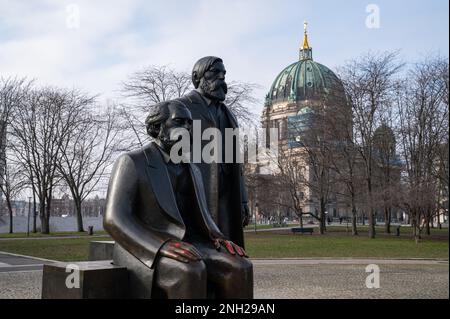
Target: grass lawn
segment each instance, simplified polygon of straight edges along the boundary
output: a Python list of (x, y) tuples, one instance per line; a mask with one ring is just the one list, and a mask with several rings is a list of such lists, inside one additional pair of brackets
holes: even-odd
[[(321, 258), (325, 257), (334, 258), (344, 257), (377, 258), (443, 258), (448, 259), (448, 254), (449, 245), (448, 240), (425, 239), (417, 245), (412, 239), (401, 237), (381, 237), (374, 239), (370, 239), (365, 236), (354, 237), (346, 235), (308, 235), (276, 234), (266, 232), (257, 234), (251, 233), (246, 233), (246, 246), (248, 254), (254, 258)], [(62, 261), (80, 261), (87, 260), (89, 242), (95, 239), (89, 237), (84, 238), (68, 239), (13, 240), (0, 240), (0, 251), (3, 251)], [(100, 240), (110, 240), (106, 236)]]
[[(341, 224), (343, 225), (337, 226), (327, 226), (327, 232), (334, 232), (347, 233), (347, 232), (351, 233), (351, 224), (348, 225), (348, 230), (345, 223)], [(448, 235), (449, 228), (437, 229), (439, 228), (431, 228), (431, 235)], [(412, 235), (413, 229), (409, 226), (400, 226), (400, 235)], [(358, 224), (357, 228), (358, 232), (364, 233), (368, 233), (369, 226), (365, 225), (363, 226)], [(375, 229), (376, 234), (386, 234), (384, 226), (376, 226)], [(394, 235), (396, 232), (396, 225), (391, 225), (391, 235)], [(426, 236), (425, 229), (422, 232), (423, 235)]]
[(425, 239), (417, 245), (416, 245), (413, 239), (400, 237), (383, 237), (372, 239), (365, 236), (358, 236), (356, 237), (343, 235), (339, 236), (319, 235), (290, 235), (259, 233), (260, 234), (246, 233), (246, 245), (247, 251), (251, 257), (258, 258), (306, 258), (310, 257), (317, 258), (327, 257), (334, 258), (342, 257), (379, 258), (443, 258), (448, 259), (449, 253), (449, 245), (448, 240), (437, 240)]
[[(84, 261), (88, 259), (89, 242), (95, 240), (88, 236), (87, 238), (63, 239), (50, 239), (28, 240), (4, 240), (0, 241), (0, 251), (8, 252), (38, 257), (54, 260), (65, 261)], [(107, 240), (110, 238), (106, 237), (100, 240)]]
[[(53, 232), (49, 234), (43, 234), (39, 232), (37, 233), (29, 233), (29, 237), (35, 238), (44, 237), (55, 237), (76, 236), (89, 236), (87, 231), (85, 232)], [(27, 238), (27, 233), (20, 232), (16, 233), (8, 234), (10, 233), (4, 233), (0, 234), (0, 238)], [(106, 231), (96, 231), (95, 230), (94, 235), (106, 235)]]
[[(257, 228), (257, 230), (266, 229), (272, 229), (274, 228), (273, 225), (269, 224), (265, 224), (259, 225), (258, 223)], [(244, 228), (244, 230), (249, 231), (255, 230), (254, 229), (254, 224), (250, 224)], [(285, 227), (294, 227), (294, 225), (289, 225)]]

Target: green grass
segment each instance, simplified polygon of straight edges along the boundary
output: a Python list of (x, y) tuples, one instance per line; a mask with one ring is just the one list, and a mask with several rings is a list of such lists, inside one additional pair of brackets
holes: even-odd
[[(264, 224), (262, 225), (257, 225), (257, 230), (266, 229), (277, 229), (271, 224), (268, 225)], [(249, 231), (255, 230), (254, 229), (254, 225), (250, 224), (243, 229)], [(285, 227), (294, 227), (294, 225), (288, 225)]]
[[(88, 259), (89, 242), (93, 240), (90, 236), (86, 238), (64, 239), (51, 239), (29, 240), (4, 240), (0, 241), (0, 251), (8, 252), (25, 255), (39, 257), (53, 260), (64, 261), (84, 261)], [(110, 238), (106, 237), (101, 240), (107, 240)]]
[[(27, 236), (27, 233), (20, 232), (18, 233), (14, 233), (10, 234), (8, 233), (4, 233), (0, 234), (0, 238), (25, 238), (29, 237), (33, 238), (46, 237), (56, 237), (75, 236), (89, 236), (87, 232), (53, 232), (49, 234), (43, 234), (39, 232), (37, 233), (29, 233), (29, 236)], [(106, 231), (96, 231), (95, 230), (94, 235), (106, 235)]]
[(257, 234), (249, 233), (246, 236), (246, 246), (248, 254), (255, 258), (321, 258), (325, 257), (334, 258), (340, 257), (375, 258), (443, 258), (448, 259), (448, 252), (449, 246), (448, 241), (442, 240), (424, 240), (416, 245), (413, 239), (405, 238), (387, 237), (371, 239), (365, 236), (352, 237), (354, 236), (302, 235)]
[[(342, 226), (327, 226), (327, 232), (332, 232), (347, 233), (347, 229), (346, 224), (343, 223)], [(437, 228), (431, 228), (431, 235), (448, 235), (448, 228), (439, 229)], [(412, 235), (413, 229), (409, 226), (401, 226), (400, 229), (400, 235)], [(357, 228), (358, 232), (367, 233), (369, 228), (367, 225), (363, 226), (358, 224)], [(386, 234), (384, 226), (376, 226), (375, 229), (376, 234)], [(391, 235), (395, 235), (396, 231), (396, 226), (391, 226)], [(351, 223), (348, 226), (348, 232), (351, 233)], [(422, 232), (423, 235), (426, 236), (425, 229)]]
[[(449, 245), (448, 240), (425, 239), (417, 245), (412, 239), (401, 237), (380, 237), (372, 240), (365, 236), (329, 235), (310, 235), (274, 234), (265, 232), (256, 234), (252, 233), (246, 233), (246, 250), (252, 258), (344, 258), (348, 257), (363, 258), (439, 258), (448, 259), (448, 254)], [(3, 251), (62, 261), (87, 261), (89, 242), (93, 240), (90, 236), (85, 238), (67, 239), (13, 240), (0, 240), (0, 251)], [(110, 240), (107, 237), (101, 240)]]

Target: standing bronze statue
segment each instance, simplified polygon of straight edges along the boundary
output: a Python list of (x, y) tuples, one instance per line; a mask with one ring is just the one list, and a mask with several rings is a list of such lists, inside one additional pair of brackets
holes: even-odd
[(202, 173), (193, 163), (174, 163), (169, 156), (171, 148), (177, 142), (170, 139), (172, 132), (177, 129), (192, 130), (192, 114), (180, 100), (161, 103), (152, 108), (152, 112), (146, 120), (147, 131), (155, 140), (141, 149), (121, 156), (114, 166), (109, 185), (104, 227), (116, 242), (114, 257), (114, 263), (128, 268), (130, 275), (130, 296), (141, 298), (169, 298), (173, 299), (194, 298), (253, 298), (253, 268), (241, 244), (235, 243), (218, 228), (212, 217), (208, 206)]
[[(249, 212), (247, 201), (247, 194), (244, 180), (242, 164), (237, 161), (237, 154), (232, 155), (234, 163), (225, 163), (225, 145), (226, 129), (238, 129), (238, 124), (234, 115), (224, 103), (227, 92), (227, 85), (225, 81), (226, 70), (222, 58), (208, 56), (197, 61), (192, 70), (192, 79), (195, 89), (180, 99), (191, 111), (193, 120), (199, 120), (201, 124), (201, 133), (210, 128), (220, 129), (222, 141), (222, 163), (206, 163), (202, 161), (196, 165), (200, 168), (207, 193), (208, 206), (215, 222), (226, 237), (244, 248), (243, 227), (248, 224)], [(202, 142), (202, 148), (210, 141), (206, 140)], [(230, 149), (236, 150), (235, 144)]]

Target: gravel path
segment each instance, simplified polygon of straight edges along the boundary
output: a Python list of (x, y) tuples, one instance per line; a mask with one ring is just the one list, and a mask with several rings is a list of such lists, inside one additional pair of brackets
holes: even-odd
[[(448, 261), (424, 260), (380, 260), (322, 259), (318, 260), (310, 259), (296, 260), (292, 259), (284, 260), (254, 260), (255, 298), (295, 299), (312, 298), (387, 298), (391, 299), (404, 298), (449, 298), (449, 268)], [(42, 275), (42, 270), (24, 271), (17, 265), (6, 271), (0, 273), (0, 299), (9, 298), (40, 298)], [(377, 264), (380, 268), (380, 289), (368, 289), (365, 284), (367, 274), (364, 270), (368, 264)]]

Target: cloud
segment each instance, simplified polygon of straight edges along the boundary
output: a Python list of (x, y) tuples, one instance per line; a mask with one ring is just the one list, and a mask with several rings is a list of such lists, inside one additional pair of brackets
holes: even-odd
[[(295, 60), (302, 33), (303, 19), (309, 19), (311, 28), (311, 41), (317, 60), (332, 68), (350, 58), (370, 49), (370, 45), (381, 50), (401, 40), (395, 37), (406, 30), (417, 30), (408, 26), (415, 21), (412, 17), (398, 15), (399, 9), (380, 2), (387, 17), (383, 16), (386, 22), (391, 15), (398, 20), (407, 18), (406, 22), (396, 24), (397, 32), (386, 28), (369, 34), (365, 27), (365, 7), (355, 0), (337, 5), (330, 1), (289, 0), (285, 1), (265, 0), (231, 0), (227, 1), (209, 0), (182, 1), (178, 0), (115, 0), (40, 0), (32, 1), (0, 0), (0, 75), (20, 75), (38, 79), (39, 83), (81, 88), (94, 93), (101, 93), (106, 98), (114, 98), (121, 82), (130, 74), (146, 65), (170, 65), (179, 70), (189, 71), (197, 59), (206, 55), (217, 55), (224, 59), (230, 80), (241, 80), (260, 84), (264, 89), (257, 92), (261, 102), (275, 77), (284, 67)], [(68, 28), (67, 23), (74, 11), (72, 5), (79, 10), (80, 28)], [(422, 13), (429, 22), (433, 15)], [(437, 46), (449, 40), (435, 42)], [(426, 36), (427, 41), (433, 41), (431, 37)], [(342, 47), (342, 41), (350, 45)], [(373, 41), (381, 37), (384, 41)]]

